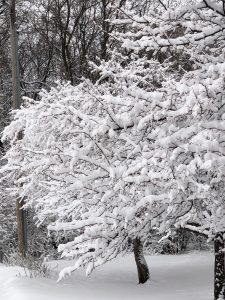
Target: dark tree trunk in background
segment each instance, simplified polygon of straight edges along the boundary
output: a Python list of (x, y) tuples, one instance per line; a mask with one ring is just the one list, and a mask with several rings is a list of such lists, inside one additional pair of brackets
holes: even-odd
[[(18, 41), (16, 24), (16, 0), (10, 0), (9, 5), (10, 3), (10, 30), (11, 52), (12, 78), (12, 109), (19, 109), (21, 105), (20, 84), (19, 58), (18, 55)], [(25, 214), (22, 208), (24, 204), (23, 200), (18, 197), (17, 196), (16, 203), (17, 226), (18, 228), (18, 246), (20, 254), (25, 258), (26, 248), (26, 237)], [(22, 132), (18, 135), (18, 140), (22, 138)]]
[(143, 250), (143, 246), (139, 238), (135, 238), (133, 241), (133, 248), (134, 252), (135, 260), (137, 266), (139, 281), (139, 283), (143, 284), (144, 283), (149, 279), (149, 270), (146, 261), (144, 257)]
[(225, 272), (224, 264), (225, 262), (224, 257), (224, 253), (223, 251), (224, 247), (223, 232), (220, 232), (216, 234), (214, 242), (215, 259), (214, 272), (214, 300), (223, 299), (225, 299), (224, 294), (225, 296), (225, 289), (224, 291), (225, 283), (224, 285), (225, 278), (224, 270)]
[(0, 151), (3, 151), (4, 149), (2, 141), (0, 139)]

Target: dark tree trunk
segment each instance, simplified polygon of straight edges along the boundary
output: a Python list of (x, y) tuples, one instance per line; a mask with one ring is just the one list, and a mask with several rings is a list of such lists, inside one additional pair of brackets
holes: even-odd
[(224, 270), (225, 272), (224, 263), (225, 263), (224, 256), (224, 252), (222, 251), (224, 248), (223, 232), (220, 232), (216, 234), (214, 242), (215, 259), (214, 272), (214, 300), (223, 299), (225, 299), (225, 293), (224, 286), (225, 288), (224, 280), (225, 282)]
[(135, 260), (137, 266), (139, 281), (139, 283), (143, 284), (144, 283), (149, 279), (149, 270), (146, 261), (144, 257), (143, 251), (143, 247), (141, 242), (139, 238), (135, 238), (133, 241), (133, 248), (134, 252)]
[(0, 151), (3, 151), (4, 149), (2, 141), (0, 139)]

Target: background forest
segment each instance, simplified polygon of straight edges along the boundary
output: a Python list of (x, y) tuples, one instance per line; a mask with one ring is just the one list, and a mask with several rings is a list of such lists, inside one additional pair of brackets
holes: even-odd
[(76, 257), (76, 263), (60, 272), (61, 279), (83, 266), (88, 276), (97, 267), (127, 252), (134, 252), (140, 283), (145, 283), (149, 277), (149, 271), (143, 253), (178, 253), (190, 249), (210, 249), (214, 243), (215, 258), (214, 299), (225, 299), (224, 239), (225, 223), (224, 181), (225, 77), (224, 49), (225, 37), (225, 2), (217, 0), (192, 1), (144, 0), (135, 1), (127, 0), (36, 0), (24, 1), (16, 0), (20, 81), (22, 108), (11, 113), (12, 90), (10, 45), (9, 2), (0, 1), (0, 106), (1, 156), (0, 251), (2, 260), (15, 258), (18, 241), (14, 199), (19, 196), (24, 202), (24, 214), (26, 229), (27, 252), (32, 257), (48, 256), (70, 258)]

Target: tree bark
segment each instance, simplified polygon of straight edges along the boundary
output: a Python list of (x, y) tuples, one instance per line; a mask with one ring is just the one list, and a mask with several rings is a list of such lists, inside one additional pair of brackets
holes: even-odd
[(144, 257), (143, 250), (143, 246), (139, 238), (135, 238), (133, 241), (133, 248), (135, 260), (137, 267), (138, 275), (140, 284), (144, 284), (149, 278), (149, 271), (148, 266)]
[(224, 275), (225, 270), (224, 263), (225, 265), (224, 252), (222, 251), (224, 248), (223, 232), (220, 232), (216, 234), (214, 242), (215, 261), (214, 268), (214, 300), (225, 299), (225, 273)]
[(16, 208), (17, 222), (18, 240), (18, 249), (21, 256), (24, 257), (26, 256), (26, 221), (25, 212), (22, 207), (23, 207), (24, 203), (19, 197), (16, 201)]

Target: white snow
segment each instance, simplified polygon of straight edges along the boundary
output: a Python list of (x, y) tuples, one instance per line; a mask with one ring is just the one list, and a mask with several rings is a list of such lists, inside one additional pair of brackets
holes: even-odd
[(89, 278), (85, 276), (85, 271), (81, 270), (77, 271), (71, 276), (57, 283), (57, 274), (60, 269), (72, 263), (64, 260), (51, 262), (52, 267), (57, 265), (57, 268), (52, 269), (50, 278), (32, 279), (25, 277), (22, 268), (14, 267), (6, 267), (0, 264), (0, 299), (3, 300), (127, 300), (125, 299), (134, 300), (163, 300), (166, 298), (168, 300), (209, 300), (213, 298), (213, 254), (205, 252), (180, 255), (148, 256), (147, 261), (150, 268), (151, 280), (144, 285), (137, 285), (137, 276), (135, 263), (132, 255), (117, 259), (96, 269)]

